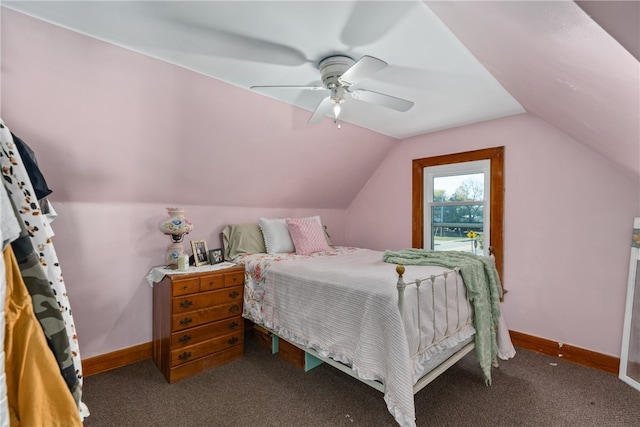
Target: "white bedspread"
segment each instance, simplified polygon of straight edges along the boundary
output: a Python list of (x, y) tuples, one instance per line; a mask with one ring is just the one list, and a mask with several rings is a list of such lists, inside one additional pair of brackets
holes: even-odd
[[(350, 365), (360, 378), (381, 381), (385, 386), (384, 396), (388, 409), (400, 425), (415, 426), (415, 412), (412, 386), (424, 370), (423, 365), (430, 356), (444, 349), (453, 347), (472, 336), (475, 332), (470, 323), (469, 307), (466, 301), (464, 286), (459, 275), (453, 271), (446, 279), (441, 277), (436, 280), (436, 298), (448, 299), (436, 305), (436, 340), (429, 320), (434, 317), (431, 301), (432, 288), (426, 284), (420, 290), (422, 310), (421, 335), (408, 333), (417, 328), (417, 311), (410, 302), (416, 299), (416, 288), (408, 288), (405, 295), (406, 307), (404, 324), (397, 306), (397, 276), (394, 265), (382, 262), (382, 252), (359, 249), (336, 256), (321, 256), (290, 260), (280, 258), (269, 265), (267, 274), (261, 272), (264, 279), (264, 301), (259, 309), (264, 325), (284, 338), (312, 348), (320, 354)], [(407, 282), (439, 274), (447, 269), (435, 266), (407, 266), (404, 277)], [(451, 310), (456, 304), (461, 310), (460, 318), (446, 313), (445, 305)]]

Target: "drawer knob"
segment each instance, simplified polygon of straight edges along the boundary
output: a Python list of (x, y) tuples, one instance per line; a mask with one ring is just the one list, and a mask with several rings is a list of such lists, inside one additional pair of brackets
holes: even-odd
[(178, 356), (179, 359), (184, 361), (191, 357), (191, 352), (184, 352)]
[(230, 292), (229, 295), (230, 298), (235, 298), (240, 295), (239, 292), (238, 292), (234, 290), (235, 291)]
[(193, 321), (191, 317), (187, 317), (182, 319), (181, 319), (179, 323), (182, 325), (187, 325)]
[(239, 309), (238, 305), (234, 305), (236, 304), (232, 305), (229, 309), (229, 312), (232, 313), (234, 313), (238, 311)]
[(229, 329), (234, 329), (238, 327), (239, 325), (239, 323), (235, 321), (232, 322), (228, 325)]
[(185, 343), (191, 340), (192, 339), (191, 335), (187, 334), (185, 334), (178, 339), (181, 343)]
[(187, 308), (194, 304), (192, 300), (185, 300), (181, 302), (180, 305), (183, 308)]
[(229, 339), (228, 338), (228, 343), (232, 345), (238, 342), (239, 340), (239, 338), (235, 336), (234, 336)]

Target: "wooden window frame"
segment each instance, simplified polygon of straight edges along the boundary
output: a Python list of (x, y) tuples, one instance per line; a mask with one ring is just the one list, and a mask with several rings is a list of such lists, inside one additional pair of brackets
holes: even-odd
[(428, 167), (482, 160), (490, 160), (490, 199), (489, 203), (490, 209), (490, 244), (493, 248), (497, 269), (501, 279), (503, 278), (504, 248), (503, 238), (504, 232), (504, 146), (464, 152), (412, 160), (412, 198), (413, 202), (412, 217), (412, 248), (424, 248), (424, 169)]

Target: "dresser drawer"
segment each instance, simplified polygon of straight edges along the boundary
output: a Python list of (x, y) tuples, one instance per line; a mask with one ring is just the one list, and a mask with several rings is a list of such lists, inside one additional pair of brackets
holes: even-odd
[(177, 296), (195, 293), (200, 291), (200, 279), (196, 277), (197, 278), (185, 279), (174, 279), (172, 283), (172, 295)]
[(236, 272), (238, 273), (233, 273), (225, 275), (225, 287), (231, 287), (244, 284), (244, 272)]
[(171, 339), (171, 344), (173, 349), (181, 348), (183, 347), (192, 345), (214, 338), (234, 332), (241, 333), (244, 323), (243, 317), (238, 316), (233, 318), (227, 319), (209, 324), (185, 330), (172, 334)]
[(239, 316), (242, 312), (242, 301), (240, 301), (218, 305), (204, 309), (189, 312), (172, 316), (172, 331), (177, 331), (201, 325), (209, 322), (216, 321), (232, 317)]
[(210, 291), (216, 289), (222, 289), (225, 285), (225, 275), (219, 275), (202, 276), (200, 279), (200, 286), (199, 290), (204, 292), (205, 291)]
[(207, 292), (175, 298), (173, 299), (172, 304), (173, 314), (177, 314), (184, 313), (230, 302), (242, 301), (243, 290), (242, 286), (238, 286), (231, 288), (225, 288), (220, 290)]
[(171, 365), (174, 366), (182, 364), (219, 351), (227, 349), (234, 346), (243, 346), (244, 336), (243, 331), (238, 331), (237, 333), (226, 335), (216, 338), (194, 345), (185, 347), (171, 352)]

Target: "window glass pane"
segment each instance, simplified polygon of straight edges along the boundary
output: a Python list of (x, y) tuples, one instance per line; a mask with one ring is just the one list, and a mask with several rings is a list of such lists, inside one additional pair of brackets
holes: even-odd
[(483, 216), (484, 209), (483, 205), (453, 205), (449, 206), (435, 206), (431, 207), (432, 222), (431, 229), (431, 250), (445, 250), (462, 251), (474, 253), (481, 255), (484, 248), (484, 239)]
[(484, 216), (484, 204), (460, 205), (450, 204), (452, 205), (436, 206), (431, 206), (432, 223), (435, 224), (446, 223), (450, 226), (461, 227), (469, 226), (474, 227), (483, 226)]
[(450, 176), (442, 176), (434, 178), (433, 187), (433, 194), (434, 202), (456, 201), (480, 201), (484, 200), (484, 173), (469, 174)]

